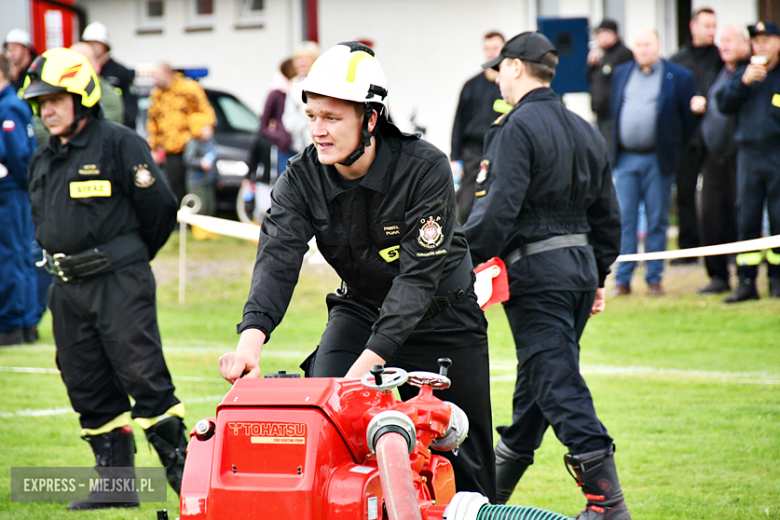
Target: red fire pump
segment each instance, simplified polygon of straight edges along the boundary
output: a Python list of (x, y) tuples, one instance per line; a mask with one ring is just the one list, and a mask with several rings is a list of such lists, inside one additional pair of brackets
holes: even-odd
[[(458, 406), (435, 397), (432, 391), (448, 388), (451, 383), (446, 374), (451, 361), (442, 357), (439, 374), (376, 366), (360, 380), (304, 378), (282, 372), (259, 379), (239, 379), (217, 407), (216, 418), (200, 420), (191, 433), (180, 496), (180, 520), (232, 519), (313, 520), (461, 520), (491, 518), (490, 509), (504, 506), (487, 506), (488, 499), (478, 493), (456, 493), (454, 475), (450, 461), (429, 449), (455, 452), (468, 433), (468, 418)], [(405, 383), (420, 387), (419, 395), (405, 402), (396, 400), (391, 390)], [(159, 510), (157, 518), (167, 518), (167, 514)]]

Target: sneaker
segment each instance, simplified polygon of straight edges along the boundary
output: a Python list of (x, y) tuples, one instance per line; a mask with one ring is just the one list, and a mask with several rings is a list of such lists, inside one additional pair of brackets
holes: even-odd
[(36, 343), (39, 339), (39, 335), (37, 325), (34, 325), (31, 327), (23, 329), (24, 343)]
[(611, 507), (601, 507), (594, 504), (586, 507), (586, 509), (579, 513), (575, 520), (631, 520), (631, 517), (627, 507), (624, 501), (623, 501)]
[(696, 294), (703, 295), (725, 293), (723, 292), (728, 292), (731, 290), (728, 281), (718, 277), (714, 277), (708, 285), (703, 287), (696, 291)]

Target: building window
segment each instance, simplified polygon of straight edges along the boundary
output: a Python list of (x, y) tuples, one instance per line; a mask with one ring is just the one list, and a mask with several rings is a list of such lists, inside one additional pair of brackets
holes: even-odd
[(164, 4), (163, 0), (148, 0), (146, 3), (146, 7), (147, 17), (151, 19), (154, 18), (161, 18), (164, 14)]
[(165, 5), (165, 0), (138, 0), (139, 26), (136, 30), (136, 34), (162, 34), (164, 25)]
[(214, 14), (214, 0), (187, 0), (188, 8), (188, 24), (185, 28), (185, 32), (196, 32), (209, 31), (213, 30), (215, 21)]
[(200, 16), (201, 15), (211, 15), (214, 13), (213, 4), (213, 0), (196, 0), (195, 4), (196, 10), (196, 14)]
[(265, 2), (264, 0), (238, 0), (238, 19), (235, 27), (239, 29), (246, 28), (261, 28), (264, 26)]

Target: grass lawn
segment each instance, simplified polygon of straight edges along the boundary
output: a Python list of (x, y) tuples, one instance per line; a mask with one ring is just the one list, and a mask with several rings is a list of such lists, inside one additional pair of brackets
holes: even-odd
[[(618, 445), (617, 462), (627, 502), (635, 519), (780, 519), (780, 300), (763, 300), (725, 307), (717, 296), (699, 297), (692, 292), (706, 281), (702, 266), (668, 268), (664, 283), (669, 294), (661, 298), (648, 298), (640, 276), (635, 277), (634, 296), (608, 300), (606, 311), (590, 321), (582, 341), (582, 370), (592, 391), (599, 415)], [(235, 329), (248, 291), (255, 251), (252, 244), (230, 239), (189, 243), (187, 302), (181, 307), (178, 302), (178, 239), (174, 235), (153, 264), (158, 284), (159, 317), (165, 352), (180, 397), (186, 405), (188, 428), (200, 418), (210, 416), (230, 385), (218, 378), (217, 358), (236, 345)], [(64, 504), (26, 504), (9, 502), (10, 467), (46, 466), (85, 467), (95, 463), (89, 446), (79, 438), (80, 428), (56, 369), (50, 322), (47, 314), (38, 345), (0, 349), (0, 467), (0, 518), (27, 519), (58, 518), (155, 519), (155, 510), (166, 506), (174, 519), (178, 514), (178, 501), (171, 490), (168, 504), (144, 504), (140, 510), (68, 514)], [(316, 345), (327, 318), (323, 297), (339, 283), (327, 266), (306, 264), (289, 312), (263, 353), (263, 371), (293, 370)], [(585, 501), (561, 462), (566, 451), (550, 431), (532, 466), (513, 495), (512, 503), (539, 507), (576, 516)], [(510, 420), (515, 363), (511, 336), (501, 307), (488, 309), (494, 424), (505, 424)], [(160, 465), (136, 424), (137, 466)], [(11, 371), (12, 366), (46, 369), (34, 372)], [(760, 279), (761, 293), (766, 296), (766, 279)]]

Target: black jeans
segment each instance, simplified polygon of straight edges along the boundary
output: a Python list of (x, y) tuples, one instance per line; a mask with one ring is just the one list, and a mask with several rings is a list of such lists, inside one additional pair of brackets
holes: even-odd
[(149, 264), (143, 261), (130, 264), (111, 272), (76, 283), (65, 283), (56, 278), (49, 292), (49, 304), (52, 314), (57, 363), (74, 410), (79, 413), (82, 428), (96, 429), (123, 413), (131, 410), (129, 395), (135, 400), (132, 410), (132, 417), (152, 418), (161, 415), (180, 401), (174, 396), (174, 386), (163, 356), (161, 340), (157, 323), (154, 278)]
[[(701, 245), (706, 246), (733, 242), (737, 240), (736, 207), (737, 188), (736, 175), (737, 170), (736, 157), (736, 152), (725, 156), (719, 155), (713, 152), (708, 152), (702, 166), (701, 218), (700, 223)], [(705, 262), (708, 275), (712, 278), (719, 278), (729, 281), (728, 255), (705, 256)]]
[(574, 455), (604, 449), (612, 445), (612, 439), (597, 417), (590, 392), (579, 371), (579, 340), (584, 330), (595, 295), (594, 291), (547, 291), (538, 293), (530, 293), (503, 303), (516, 344), (518, 363), (516, 387), (513, 398), (513, 424), (502, 431), (502, 442), (514, 452), (531, 458), (541, 443), (548, 426), (552, 426), (556, 436)]
[[(438, 398), (455, 403), (464, 410), (470, 420), (470, 431), (457, 456), (447, 453), (442, 453), (452, 462), (458, 491), (478, 492), (488, 497), (492, 503), (495, 499), (495, 464), (492, 438), (487, 321), (474, 299), (463, 292), (462, 297), (433, 317), (421, 321), (392, 359), (387, 360), (386, 366), (402, 368), (407, 371), (421, 371), (438, 372), (437, 358), (449, 357), (453, 362), (447, 375), (453, 383), (450, 389), (435, 392)], [(317, 350), (307, 370), (307, 376), (322, 377), (342, 377), (363, 351), (379, 310), (353, 296), (340, 297), (332, 294), (327, 297), (329, 320)], [(405, 385), (399, 388), (402, 399), (406, 400), (418, 395), (418, 388)]]
[(679, 233), (678, 242), (680, 249), (699, 247), (699, 236), (697, 228), (696, 207), (696, 188), (704, 153), (701, 145), (691, 143), (684, 150), (676, 174), (675, 180), (677, 188), (677, 202)]
[(177, 199), (179, 205), (186, 194), (186, 169), (183, 160), (183, 153), (177, 154), (166, 154), (166, 159), (162, 166), (162, 168), (172, 190)]
[(463, 171), (463, 175), (459, 189), (456, 195), (459, 221), (464, 225), (467, 220), (473, 208), (475, 199), (476, 183), (476, 179), (478, 175), (483, 155), (482, 149), (474, 147), (467, 147), (462, 150)]

